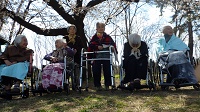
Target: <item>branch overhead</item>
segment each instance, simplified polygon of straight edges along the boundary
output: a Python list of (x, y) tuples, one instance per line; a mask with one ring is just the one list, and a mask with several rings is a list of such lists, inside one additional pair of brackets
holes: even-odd
[(4, 7), (1, 11), (0, 9), (0, 12), (5, 12), (7, 15), (8, 16), (13, 19), (13, 20), (17, 22), (21, 25), (22, 25), (27, 28), (38, 34), (48, 36), (52, 36), (65, 35), (68, 33), (66, 32), (67, 30), (66, 28), (54, 29), (43, 29), (39, 27), (35, 26), (37, 25), (30, 24), (32, 23), (27, 22), (20, 17), (18, 16), (13, 12), (5, 8)]
[(138, 2), (142, 0), (120, 0), (122, 1), (133, 2)]
[(61, 17), (69, 23), (74, 24), (75, 21), (74, 20), (72, 16), (67, 13), (66, 13), (65, 9), (61, 6), (63, 5), (58, 4), (60, 3), (55, 0), (48, 0), (50, 1), (42, 0), (44, 1), (56, 11)]

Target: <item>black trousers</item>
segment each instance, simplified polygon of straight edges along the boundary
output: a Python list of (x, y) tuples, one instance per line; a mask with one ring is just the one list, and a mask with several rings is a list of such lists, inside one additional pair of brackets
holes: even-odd
[(105, 82), (105, 86), (111, 86), (111, 70), (110, 61), (106, 60), (97, 60), (99, 61), (94, 61), (93, 65), (92, 66), (93, 75), (94, 81), (94, 86), (96, 87), (100, 87), (101, 85), (101, 67), (103, 67), (103, 71)]
[(124, 60), (124, 64), (123, 67), (125, 70), (125, 76), (123, 80), (123, 83), (127, 83), (132, 81), (137, 78), (142, 79), (146, 79), (147, 71), (148, 63), (148, 59), (145, 55), (145, 57), (141, 57), (140, 59), (136, 59), (134, 55), (133, 55), (131, 56), (130, 56)]

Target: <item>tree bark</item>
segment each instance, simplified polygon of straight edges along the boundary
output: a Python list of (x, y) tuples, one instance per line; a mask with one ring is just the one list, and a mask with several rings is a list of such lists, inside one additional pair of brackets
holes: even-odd
[(193, 35), (192, 26), (192, 22), (190, 20), (186, 23), (188, 23), (188, 27), (189, 39), (188, 47), (190, 48), (190, 52), (189, 52), (192, 65), (193, 63)]

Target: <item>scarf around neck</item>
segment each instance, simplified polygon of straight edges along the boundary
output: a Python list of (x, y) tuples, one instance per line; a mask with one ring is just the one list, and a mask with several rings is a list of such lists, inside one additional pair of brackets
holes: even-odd
[(68, 35), (69, 38), (69, 42), (67, 43), (71, 43), (70, 42), (74, 44), (75, 44), (76, 41), (75, 40), (76, 35), (70, 36), (72, 35)]
[(137, 58), (135, 59), (139, 59), (141, 55), (140, 49), (139, 49), (141, 45), (141, 43), (137, 46), (139, 47), (133, 47), (131, 51), (131, 54), (129, 55), (133, 55)]

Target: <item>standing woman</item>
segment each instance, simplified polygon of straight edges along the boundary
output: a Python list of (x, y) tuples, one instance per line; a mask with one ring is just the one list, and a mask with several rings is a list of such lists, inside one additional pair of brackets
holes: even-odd
[[(109, 35), (105, 33), (105, 24), (103, 23), (98, 23), (100, 22), (96, 23), (96, 32), (93, 36), (90, 41), (90, 44), (88, 48), (88, 52), (99, 51), (108, 51), (109, 49), (109, 47), (103, 47), (106, 46), (114, 46), (114, 47), (117, 53), (117, 51), (116, 44), (113, 39)], [(92, 64), (92, 70), (94, 81), (94, 86), (96, 87), (97, 91), (101, 91), (102, 90), (101, 81), (101, 68), (103, 68), (104, 75), (105, 89), (105, 90), (109, 90), (109, 86), (111, 86), (111, 73), (110, 60), (94, 60)], [(92, 56), (94, 57), (89, 56), (88, 58), (94, 58), (92, 57), (99, 58), (109, 58), (110, 56), (110, 54), (103, 52), (105, 53), (99, 53)]]
[[(0, 60), (1, 60), (5, 63), (1, 65), (0, 66), (0, 78), (2, 82), (5, 86), (5, 89), (6, 91), (17, 92), (17, 93), (20, 92), (19, 86), (21, 81), (24, 79), (28, 72), (28, 68), (29, 64), (30, 56), (33, 52), (33, 50), (27, 48), (28, 43), (27, 39), (25, 35), (19, 35), (15, 38), (14, 43), (14, 45), (9, 45), (2, 54), (1, 56), (0, 54)], [(14, 88), (11, 91), (11, 88), (14, 82), (15, 82)]]
[(71, 48), (73, 48), (76, 52), (74, 56), (74, 59), (75, 63), (80, 64), (81, 54), (81, 49), (85, 47), (83, 47), (83, 41), (82, 43), (81, 37), (76, 35), (77, 29), (75, 25), (71, 25), (67, 28), (67, 32), (70, 34), (62, 38), (66, 39), (67, 45)]

